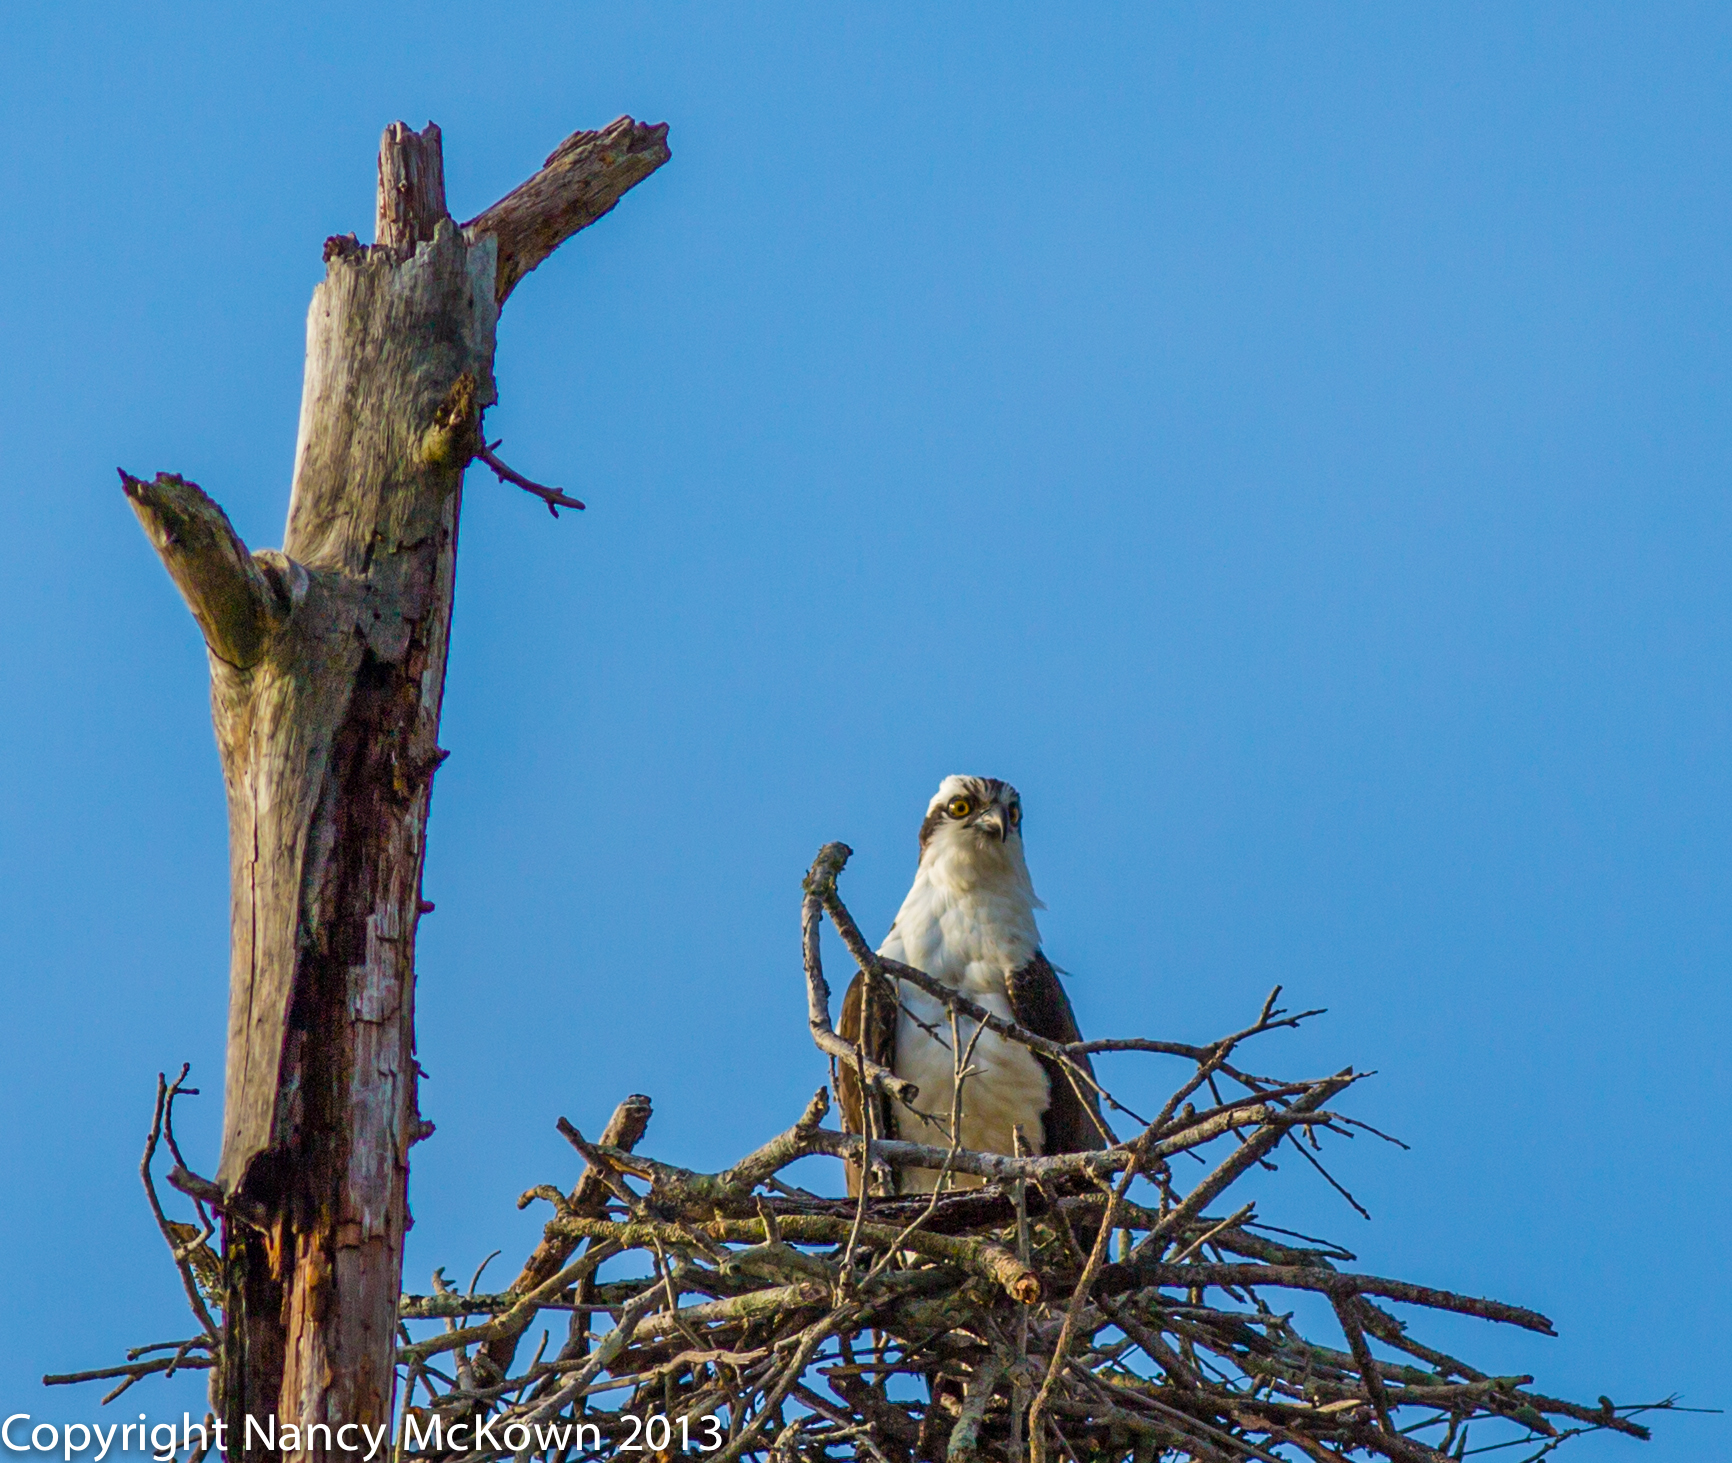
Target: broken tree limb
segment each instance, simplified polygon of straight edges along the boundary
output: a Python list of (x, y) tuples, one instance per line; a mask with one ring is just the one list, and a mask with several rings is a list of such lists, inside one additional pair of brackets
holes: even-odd
[(496, 299), (501, 306), (519, 282), (573, 234), (607, 214), (624, 193), (670, 159), (666, 124), (642, 124), (624, 115), (598, 131), (575, 131), (550, 154), (539, 172), (463, 227), (465, 236), (473, 240), (490, 234), (497, 240)]
[(145, 482), (120, 471), (124, 491), (138, 519), (197, 621), (211, 655), (238, 672), (250, 669), (263, 654), (267, 640), (305, 595), (306, 575), (279, 554), (251, 555), (221, 508), (195, 484), (171, 474), (159, 474), (153, 482)]
[[(563, 1268), (579, 1241), (563, 1235), (545, 1234), (509, 1288), (520, 1296), (535, 1291)], [(653, 1112), (650, 1098), (634, 1093), (618, 1105), (601, 1135), (600, 1144), (628, 1154), (644, 1136)], [(563, 1202), (561, 1214), (600, 1216), (608, 1193), (599, 1172), (588, 1168)], [(512, 1363), (522, 1328), (505, 1332), (485, 1343), (484, 1353), (503, 1375)]]

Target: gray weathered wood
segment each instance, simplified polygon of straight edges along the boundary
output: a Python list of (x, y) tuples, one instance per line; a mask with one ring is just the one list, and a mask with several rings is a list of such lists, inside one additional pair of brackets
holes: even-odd
[(622, 193), (667, 161), (666, 124), (643, 125), (624, 115), (600, 130), (575, 132), (548, 156), (541, 171), (465, 226), (465, 235), (474, 238), (490, 233), (498, 239), (497, 298), (502, 305), (519, 281), (548, 257), (570, 235), (601, 218), (614, 207)]
[(392, 124), (381, 143), (377, 244), (331, 239), (309, 317), (304, 391), (284, 549), (249, 554), (218, 506), (196, 486), (166, 474), (149, 483), (122, 475), (130, 502), (198, 621), (210, 654), (213, 716), (227, 790), (231, 851), (231, 975), (223, 1144), (217, 1183), (230, 1202), (225, 1238), (229, 1292), (221, 1386), (234, 1457), (247, 1453), (241, 1417), (274, 1413), (285, 1422), (389, 1422), (410, 1145), (419, 1133), (414, 1052), (414, 943), (448, 644), (463, 471), (480, 444), (480, 414), (496, 399), (492, 370), (499, 305), (521, 275), (667, 157), (664, 131), (622, 119), (602, 134), (577, 133), (526, 186), (463, 230), (446, 213), (439, 131)]

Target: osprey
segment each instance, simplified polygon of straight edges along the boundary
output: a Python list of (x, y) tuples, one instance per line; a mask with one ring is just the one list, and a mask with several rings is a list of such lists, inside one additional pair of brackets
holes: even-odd
[[(920, 827), (918, 872), (879, 953), (929, 974), (992, 1013), (1058, 1042), (1080, 1041), (1070, 1001), (1042, 950), (1034, 911), (1040, 907), (1024, 860), (1021, 800), (1015, 788), (997, 779), (952, 775), (943, 780)], [(970, 1150), (1014, 1154), (1014, 1128), (1021, 1127), (1029, 1150), (1044, 1155), (1105, 1147), (1097, 1095), (1048, 1058), (989, 1030), (979, 1034), (963, 1086), (960, 1145)], [(955, 1071), (947, 1007), (920, 989), (868, 981), (863, 973), (853, 980), (843, 1002), (840, 1035), (860, 1043), (871, 1060), (918, 1086), (920, 1114), (882, 1096), (873, 1100), (873, 1134), (948, 1147)], [(863, 1133), (865, 1113), (857, 1073), (845, 1067), (838, 1075), (844, 1129)], [(929, 1192), (938, 1180), (937, 1170), (903, 1170), (898, 1183), (903, 1192)], [(965, 1053), (977, 1023), (959, 1016), (958, 1029)], [(849, 1192), (858, 1192), (859, 1169), (850, 1164)], [(977, 1184), (976, 1177), (957, 1175), (957, 1184)]]

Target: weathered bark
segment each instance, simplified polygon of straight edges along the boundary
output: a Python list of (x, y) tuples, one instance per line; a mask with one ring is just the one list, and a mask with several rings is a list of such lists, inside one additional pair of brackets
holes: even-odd
[[(389, 1422), (410, 1144), (420, 1135), (414, 1054), (414, 950), (427, 819), (446, 664), (463, 470), (480, 444), (480, 414), (496, 399), (492, 369), (498, 308), (518, 279), (668, 157), (664, 129), (621, 119), (601, 133), (579, 133), (560, 147), (543, 173), (463, 230), (446, 213), (439, 129), (387, 128), (380, 152), (377, 244), (368, 249), (349, 237), (326, 242), (327, 278), (314, 292), (293, 487), (283, 550), (249, 554), (218, 506), (196, 486), (166, 474), (149, 483), (122, 475), (127, 496), (204, 632), (211, 661), (213, 716), (227, 790), (231, 849), (231, 987), (222, 1156), (217, 1181), (227, 1200), (227, 1283), (222, 1392), (232, 1456), (255, 1456), (241, 1422), (246, 1414), (300, 1424)], [(322, 1437), (299, 1456), (332, 1455)]]

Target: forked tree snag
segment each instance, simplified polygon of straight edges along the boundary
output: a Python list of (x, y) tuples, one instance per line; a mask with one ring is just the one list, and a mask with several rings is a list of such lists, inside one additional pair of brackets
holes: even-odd
[[(231, 986), (222, 1153), (217, 1181), (225, 1211), (226, 1312), (221, 1377), (231, 1456), (260, 1456), (241, 1423), (246, 1414), (294, 1423), (389, 1423), (410, 1144), (420, 1135), (414, 1054), (414, 947), (432, 775), (444, 756), (437, 744), (452, 604), (462, 473), (482, 446), (481, 414), (495, 399), (493, 364), (498, 309), (522, 276), (669, 157), (664, 128), (626, 119), (568, 138), (529, 182), (461, 229), (446, 212), (440, 133), (392, 124), (381, 142), (376, 244), (327, 240), (327, 278), (314, 291), (293, 483), (283, 550), (249, 553), (214, 500), (180, 477), (122, 478), (128, 499), (203, 631), (211, 661), (213, 717), (227, 791), (231, 852)], [(298, 1456), (324, 1458), (323, 1436)]]

